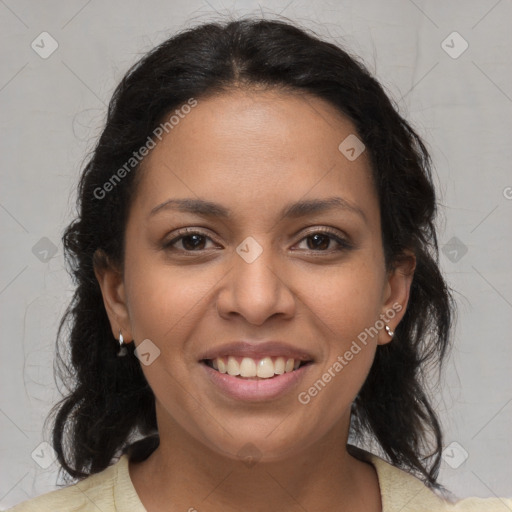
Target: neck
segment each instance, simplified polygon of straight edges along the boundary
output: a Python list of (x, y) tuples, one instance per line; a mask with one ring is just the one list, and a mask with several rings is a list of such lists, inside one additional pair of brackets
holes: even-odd
[(160, 433), (160, 445), (145, 461), (136, 464), (130, 463), (130, 477), (141, 500), (148, 512), (174, 510), (200, 511), (205, 510), (231, 512), (242, 510), (264, 510), (268, 512), (283, 512), (295, 510), (323, 510), (381, 512), (381, 501), (377, 475), (372, 465), (354, 458), (347, 451), (348, 419), (323, 438), (286, 459), (268, 462), (258, 461), (257, 453), (253, 461), (243, 461), (225, 457), (207, 447), (174, 423), (167, 425), (164, 431), (159, 424), (159, 432), (167, 432), (163, 437)]

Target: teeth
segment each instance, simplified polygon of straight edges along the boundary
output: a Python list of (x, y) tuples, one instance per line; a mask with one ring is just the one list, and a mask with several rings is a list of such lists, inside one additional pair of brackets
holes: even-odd
[(274, 370), (275, 374), (281, 374), (285, 373), (285, 361), (283, 357), (278, 357), (275, 362), (274, 365)]
[(240, 365), (240, 375), (243, 377), (255, 377), (257, 373), (256, 363), (253, 359), (246, 357), (244, 357)]
[(222, 373), (227, 373), (227, 367), (224, 361), (220, 358), (216, 358), (213, 363), (215, 368), (215, 362), (217, 362), (218, 367), (218, 371)]
[(227, 370), (228, 375), (236, 376), (240, 374), (240, 368), (239, 364), (236, 360), (235, 358), (230, 356), (228, 359)]
[(212, 366), (221, 373), (226, 373), (232, 376), (238, 376), (246, 378), (252, 378), (256, 377), (264, 379), (290, 372), (299, 368), (302, 361), (298, 359), (278, 357), (274, 360), (270, 357), (265, 357), (258, 361), (248, 357), (243, 357), (240, 363), (234, 356), (229, 356), (226, 363), (225, 358), (217, 358), (212, 361)]
[(257, 369), (257, 376), (261, 378), (268, 378), (273, 377), (275, 372), (274, 367), (274, 363), (270, 357), (265, 357), (258, 362)]

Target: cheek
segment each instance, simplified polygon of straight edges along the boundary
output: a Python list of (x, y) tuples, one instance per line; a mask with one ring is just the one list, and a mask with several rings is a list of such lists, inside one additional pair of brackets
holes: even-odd
[(146, 269), (134, 266), (133, 271), (127, 270), (125, 279), (128, 299), (130, 319), (134, 339), (138, 341), (147, 338), (156, 341), (161, 340), (163, 332), (172, 328), (178, 317), (183, 315), (183, 310), (190, 295), (184, 292), (175, 279), (170, 279), (171, 276), (151, 268)]
[(133, 337), (138, 342), (149, 337), (163, 352), (174, 352), (184, 343), (193, 329), (200, 321), (198, 316), (204, 316), (205, 304), (213, 290), (215, 283), (223, 276), (212, 275), (211, 269), (190, 266), (174, 267), (161, 262), (158, 258), (153, 258), (132, 252), (125, 262), (125, 281), (129, 312)]
[(305, 286), (309, 283), (309, 294), (308, 305), (314, 312), (331, 330), (331, 337), (339, 336), (340, 342), (345, 342), (350, 338), (356, 337), (361, 331), (375, 323), (382, 307), (383, 272), (379, 272), (379, 264), (373, 263), (368, 265), (355, 258), (352, 263), (340, 266), (335, 270), (331, 268), (326, 270), (325, 274), (317, 274), (312, 286), (311, 277), (303, 282), (302, 289), (306, 290)]
[(172, 416), (175, 420), (184, 424), (190, 421), (189, 414), (199, 407), (193, 388), (190, 382), (189, 371), (193, 357), (187, 353), (186, 346), (192, 334), (204, 317), (204, 300), (208, 300), (208, 294), (216, 281), (199, 270), (172, 268), (146, 256), (140, 257), (132, 252), (132, 256), (125, 261), (125, 279), (133, 337), (137, 346), (144, 340), (149, 339), (161, 352), (147, 365), (141, 364), (143, 372), (159, 403), (164, 404), (165, 409), (172, 412)]
[(126, 278), (128, 291), (130, 320), (132, 325), (134, 339), (138, 341), (145, 338), (160, 340), (164, 331), (171, 329), (179, 317), (183, 315), (190, 295), (180, 291), (175, 282), (168, 279), (160, 273), (157, 279), (151, 273), (147, 273), (142, 277)]
[[(312, 380), (309, 385), (316, 386), (316, 390), (311, 390), (313, 395), (317, 392), (322, 397), (315, 401), (319, 408), (333, 400), (342, 408), (351, 402), (363, 384), (370, 368), (375, 354), (377, 338), (374, 328), (381, 312), (382, 304), (383, 272), (379, 271), (380, 266), (376, 263), (367, 264), (355, 259), (353, 264), (338, 267), (335, 273), (332, 269), (323, 276), (317, 275), (308, 304), (312, 312), (311, 317), (316, 324), (316, 331), (325, 339), (325, 350), (322, 355), (320, 374), (321, 382), (317, 384)], [(331, 412), (334, 416), (341, 411), (335, 406)]]

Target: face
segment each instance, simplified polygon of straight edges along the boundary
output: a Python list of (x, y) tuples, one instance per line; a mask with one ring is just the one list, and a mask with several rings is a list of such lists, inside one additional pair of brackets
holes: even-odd
[[(353, 125), (326, 102), (311, 96), (272, 91), (236, 91), (202, 100), (146, 156), (126, 226), (125, 259), (122, 275), (113, 269), (96, 270), (115, 337), (121, 328), (125, 341), (133, 341), (147, 356), (142, 368), (156, 398), (158, 426), (162, 442), (168, 432), (184, 432), (216, 453), (234, 458), (250, 442), (260, 457), (267, 460), (284, 459), (307, 448), (337, 429), (348, 430), (350, 407), (370, 369), (377, 347), (392, 340), (383, 325), (394, 329), (404, 313), (412, 274), (399, 266), (388, 272), (384, 260), (378, 199), (366, 153), (350, 159), (338, 148), (344, 139), (357, 134)], [(207, 366), (201, 359), (226, 344), (244, 341), (257, 348), (269, 341), (278, 341), (304, 354), (306, 365), (271, 379), (251, 380), (229, 377)], [(188, 199), (215, 203), (218, 208), (181, 208), (173, 201)], [(267, 347), (274, 363), (280, 351), (286, 353), (286, 347)], [(237, 387), (241, 379), (246, 395)]]

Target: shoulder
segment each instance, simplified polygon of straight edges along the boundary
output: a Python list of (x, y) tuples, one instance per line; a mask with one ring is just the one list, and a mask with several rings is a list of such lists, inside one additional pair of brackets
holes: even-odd
[(127, 455), (123, 455), (118, 461), (101, 472), (90, 476), (72, 485), (42, 495), (19, 504), (8, 510), (14, 512), (82, 512), (93, 510), (100, 510), (104, 512), (119, 510), (128, 510), (135, 512), (146, 512), (138, 498), (129, 477)]
[(396, 511), (407, 512), (512, 512), (512, 499), (489, 498), (485, 499), (479, 498), (468, 498), (456, 501), (430, 489), (419, 479), (407, 472), (396, 467), (377, 456), (364, 450), (350, 446), (349, 452), (361, 460), (365, 460), (373, 465), (377, 473), (381, 494), (383, 512), (392, 512)]
[(455, 503), (451, 508), (447, 509), (451, 512), (508, 512), (512, 511), (512, 498), (466, 498)]

